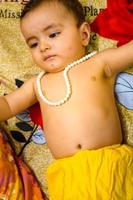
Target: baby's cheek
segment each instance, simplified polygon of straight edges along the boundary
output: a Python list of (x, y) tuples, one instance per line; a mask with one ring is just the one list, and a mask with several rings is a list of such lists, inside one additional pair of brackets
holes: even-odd
[(72, 57), (73, 56), (75, 51), (74, 48), (70, 47), (69, 47), (66, 52), (67, 57)]
[(40, 54), (38, 54), (34, 52), (33, 54), (32, 52), (32, 56), (33, 60), (36, 64), (40, 64), (41, 61), (42, 63), (42, 58), (38, 55)]

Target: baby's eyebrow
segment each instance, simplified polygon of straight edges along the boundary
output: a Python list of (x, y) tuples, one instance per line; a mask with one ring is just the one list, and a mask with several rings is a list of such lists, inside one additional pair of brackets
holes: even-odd
[(30, 37), (26, 39), (26, 40), (27, 45), (29, 41), (33, 39), (35, 39), (37, 38), (33, 36), (31, 37)]
[(60, 23), (53, 23), (49, 25), (44, 28), (43, 31), (46, 31), (53, 28), (59, 27), (63, 27), (64, 26)]
[[(62, 27), (64, 26), (60, 23), (56, 24), (58, 23), (54, 23), (50, 24), (43, 29), (43, 32), (45, 32), (49, 30), (55, 28)], [(32, 36), (26, 39), (26, 43), (27, 43), (32, 39), (36, 39), (36, 37), (34, 36)]]

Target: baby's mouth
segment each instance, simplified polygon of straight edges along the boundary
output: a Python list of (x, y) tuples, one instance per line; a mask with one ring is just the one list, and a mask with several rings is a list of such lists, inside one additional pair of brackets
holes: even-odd
[(48, 61), (52, 60), (55, 56), (56, 55), (48, 55), (44, 57), (44, 61)]

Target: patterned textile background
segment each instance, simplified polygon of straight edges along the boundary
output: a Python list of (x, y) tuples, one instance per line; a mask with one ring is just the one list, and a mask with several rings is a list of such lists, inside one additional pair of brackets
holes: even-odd
[[(2, 0), (4, 1), (0, 1), (0, 95), (4, 95), (16, 89), (14, 88), (20, 87), (22, 83), (34, 74), (36, 74), (41, 71), (35, 65), (32, 61), (29, 51), (25, 43), (20, 31), (19, 22), (19, 18), (23, 5), (27, 1), (13, 0), (6, 1)], [(8, 122), (1, 123), (1, 127), (8, 133), (8, 137), (11, 142), (12, 140), (12, 145), (18, 155), (21, 155), (34, 172), (38, 179), (43, 190), (47, 193), (47, 185), (46, 181), (45, 176), (46, 169), (48, 165), (53, 159), (49, 150), (46, 143), (42, 129), (31, 121), (28, 109), (15, 117), (7, 121)], [(132, 108), (125, 107), (120, 101), (118, 104), (124, 132), (124, 137), (127, 144), (133, 145), (133, 132), (132, 128), (133, 120), (133, 113)], [(97, 16), (101, 11), (107, 7), (107, 0), (81, 0), (86, 14), (86, 18), (91, 24)], [(91, 50), (95, 49), (100, 51), (106, 48), (118, 45), (117, 44), (117, 41), (100, 36), (92, 31), (91, 37), (91, 41), (88, 49)], [(133, 70), (130, 69), (125, 72), (132, 74)]]

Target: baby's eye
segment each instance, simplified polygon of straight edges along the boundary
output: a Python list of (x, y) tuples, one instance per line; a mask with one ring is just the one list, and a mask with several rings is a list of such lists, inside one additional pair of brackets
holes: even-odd
[(30, 48), (34, 48), (37, 47), (38, 43), (34, 43), (29, 45)]
[(60, 32), (53, 32), (55, 33), (51, 33), (49, 36), (49, 38), (54, 38), (60, 34)]

